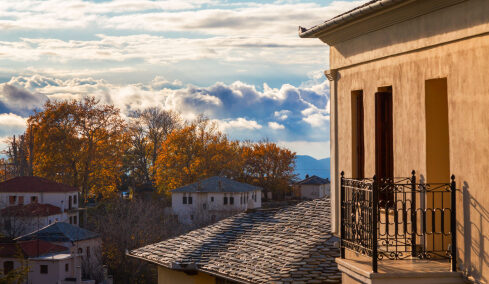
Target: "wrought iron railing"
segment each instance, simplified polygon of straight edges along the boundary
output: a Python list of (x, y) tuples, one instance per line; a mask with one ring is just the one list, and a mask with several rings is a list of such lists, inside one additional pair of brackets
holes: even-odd
[(372, 258), (372, 272), (378, 272), (378, 261), (386, 258), (393, 260), (418, 258), (423, 259), (449, 259), (451, 263), (451, 270), (456, 272), (456, 208), (455, 195), (456, 189), (455, 176), (451, 177), (451, 183), (431, 183), (417, 182), (414, 170), (410, 178), (389, 178), (355, 179), (345, 178), (342, 171), (341, 176), (341, 257), (345, 259), (345, 249), (352, 250)]

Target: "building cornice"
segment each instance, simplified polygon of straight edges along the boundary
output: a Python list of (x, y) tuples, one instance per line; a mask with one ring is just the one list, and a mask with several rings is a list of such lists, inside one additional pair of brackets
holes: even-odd
[(338, 43), (372, 32), (427, 14), (443, 8), (458, 4), (469, 0), (382, 0), (353, 11), (352, 13), (348, 13), (338, 18), (334, 18), (321, 25), (309, 29), (299, 28), (299, 36), (303, 38), (318, 38), (327, 44), (333, 46)]

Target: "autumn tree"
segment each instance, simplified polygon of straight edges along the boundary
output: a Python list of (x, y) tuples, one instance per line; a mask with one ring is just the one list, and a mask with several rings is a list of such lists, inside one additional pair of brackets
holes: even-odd
[(163, 110), (159, 108), (153, 107), (140, 111), (134, 112), (131, 116), (128, 127), (131, 141), (130, 146), (127, 151), (124, 164), (133, 183), (132, 187), (149, 186), (154, 186), (154, 179), (156, 172), (155, 164), (161, 149), (163, 142), (172, 131), (180, 127), (181, 123), (180, 117), (176, 112)]
[(246, 182), (262, 187), (265, 194), (265, 199), (268, 199), (268, 192), (271, 192), (277, 198), (283, 198), (288, 188), (290, 182), (295, 176), (294, 172), (295, 166), (295, 153), (287, 149), (279, 147), (277, 144), (269, 141), (263, 141), (256, 143), (247, 143), (243, 145), (242, 154), (243, 164), (243, 174), (241, 179)]
[(84, 199), (90, 194), (102, 194), (107, 195), (116, 190), (122, 167), (122, 156), (128, 144), (124, 123), (119, 114), (119, 110), (111, 105), (104, 105), (94, 98), (87, 98), (80, 100), (47, 101), (42, 111), (37, 112), (28, 119), (28, 129), (25, 135), (32, 137), (33, 149), (32, 162), (33, 174), (39, 176), (81, 188)]
[(155, 166), (156, 174), (156, 183), (160, 192), (165, 192), (202, 179), (217, 175), (236, 176), (241, 170), (242, 161), (240, 157), (240, 146), (238, 142), (229, 140), (227, 136), (218, 130), (216, 125), (207, 119), (199, 118), (181, 129), (176, 130), (169, 135), (167, 139), (163, 141), (161, 151), (157, 158)]

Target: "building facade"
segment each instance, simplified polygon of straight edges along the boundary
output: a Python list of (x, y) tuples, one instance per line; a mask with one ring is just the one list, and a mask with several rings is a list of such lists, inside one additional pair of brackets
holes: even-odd
[(39, 177), (34, 177), (27, 176), (23, 177), (17, 177), (0, 183), (0, 209), (17, 206), (17, 207), (28, 206), (33, 203), (46, 204), (58, 207), (61, 213), (54, 217), (54, 220), (65, 222), (78, 226), (79, 222), (79, 204), (78, 189), (70, 186), (58, 183)]
[[(359, 245), (347, 239), (351, 231), (346, 227), (351, 223), (343, 209), (352, 197), (351, 189), (356, 187), (375, 188), (387, 185), (379, 190), (367, 191), (369, 195), (363, 195), (364, 202), (377, 208), (364, 222), (370, 235), (385, 235), (386, 229), (396, 229), (395, 234), (414, 235), (409, 242), (410, 249), (403, 250), (404, 254), (416, 256), (419, 249), (423, 254), (444, 251), (451, 259), (453, 273), (463, 273), (467, 280), (477, 283), (489, 283), (489, 268), (487, 238), (489, 234), (489, 196), (486, 192), (489, 181), (489, 116), (487, 111), (489, 104), (489, 81), (484, 78), (489, 66), (489, 2), (484, 0), (376, 0), (309, 29), (300, 28), (300, 36), (306, 38), (318, 38), (330, 46), (330, 70), (325, 72), (331, 83), (331, 162), (334, 232), (344, 237), (343, 245)], [(375, 277), (388, 275), (386, 260), (378, 261), (379, 273), (358, 275), (345, 268), (345, 281), (374, 282)], [(457, 274), (433, 274), (437, 270), (432, 266), (420, 279), (432, 272), (431, 284), (444, 280), (448, 283), (462, 283)], [(376, 254), (384, 249), (383, 245), (374, 241)], [(401, 209), (402, 216), (389, 213), (388, 209)], [(391, 272), (401, 272), (401, 267), (394, 265)], [(372, 247), (366, 247), (367, 255), (375, 253)], [(395, 177), (407, 177), (404, 183)], [(360, 220), (359, 214), (351, 216)], [(402, 201), (402, 194), (409, 197)], [(404, 190), (410, 184), (412, 189)]]
[(295, 198), (301, 198), (299, 199), (309, 200), (319, 198), (323, 198), (330, 195), (330, 184), (329, 179), (324, 179), (314, 175), (312, 176), (308, 176), (303, 180), (298, 182), (293, 185), (293, 193)]
[(261, 188), (229, 179), (225, 177), (216, 176), (205, 180), (176, 189), (171, 192), (172, 196), (172, 209), (174, 214), (178, 216), (179, 222), (186, 224), (212, 222), (242, 211), (261, 207)]

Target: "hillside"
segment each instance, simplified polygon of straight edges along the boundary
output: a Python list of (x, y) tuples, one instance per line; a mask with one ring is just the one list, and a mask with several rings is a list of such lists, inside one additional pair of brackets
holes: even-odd
[(296, 155), (296, 172), (299, 176), (300, 179), (304, 179), (306, 174), (312, 175), (316, 175), (323, 178), (330, 178), (330, 158), (326, 158), (318, 160), (310, 156), (304, 155)]

